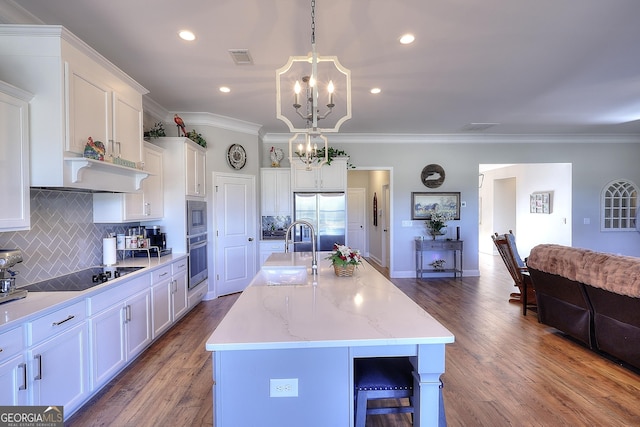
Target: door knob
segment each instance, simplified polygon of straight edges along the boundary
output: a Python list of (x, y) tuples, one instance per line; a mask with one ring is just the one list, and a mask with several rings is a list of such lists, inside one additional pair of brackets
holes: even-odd
[(250, 237), (249, 239), (248, 237), (248, 241), (250, 241), (250, 242), (254, 240), (254, 239)]

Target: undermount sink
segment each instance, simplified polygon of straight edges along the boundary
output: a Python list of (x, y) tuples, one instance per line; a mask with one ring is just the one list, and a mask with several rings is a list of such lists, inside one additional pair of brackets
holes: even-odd
[(268, 267), (263, 267), (253, 280), (253, 284), (257, 286), (302, 285), (308, 285), (307, 274), (307, 268), (303, 266), (286, 266), (284, 267), (270, 266)]

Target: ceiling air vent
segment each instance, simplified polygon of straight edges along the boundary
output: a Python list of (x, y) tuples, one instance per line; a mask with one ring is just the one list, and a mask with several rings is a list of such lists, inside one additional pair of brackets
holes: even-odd
[(500, 123), (471, 123), (462, 127), (463, 132), (464, 131), (483, 131), (494, 126), (498, 125)]
[(253, 64), (253, 61), (248, 49), (230, 49), (229, 52), (233, 60), (236, 65), (246, 65)]

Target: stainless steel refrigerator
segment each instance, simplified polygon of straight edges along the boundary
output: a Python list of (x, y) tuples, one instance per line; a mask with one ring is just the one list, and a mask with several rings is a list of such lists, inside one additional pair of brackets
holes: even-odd
[[(294, 195), (294, 220), (304, 220), (313, 224), (316, 232), (317, 246), (317, 251), (331, 251), (334, 243), (345, 244), (346, 216), (346, 201), (345, 194), (341, 192), (309, 193), (297, 191)], [(294, 246), (293, 250), (298, 252), (311, 251), (311, 238), (308, 227), (296, 226), (293, 234)]]

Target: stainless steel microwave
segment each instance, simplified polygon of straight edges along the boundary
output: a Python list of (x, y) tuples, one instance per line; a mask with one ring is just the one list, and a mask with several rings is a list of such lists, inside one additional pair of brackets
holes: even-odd
[(207, 232), (207, 205), (206, 201), (187, 200), (186, 204), (187, 214), (187, 236), (193, 236), (203, 234)]

